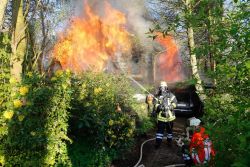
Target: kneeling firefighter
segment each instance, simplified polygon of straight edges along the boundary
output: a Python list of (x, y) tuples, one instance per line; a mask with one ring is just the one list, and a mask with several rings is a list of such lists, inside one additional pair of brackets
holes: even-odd
[[(194, 164), (198, 166), (201, 164), (202, 164), (212, 163), (210, 159), (214, 159), (215, 155), (215, 151), (213, 147), (212, 141), (210, 140), (209, 135), (205, 133), (205, 128), (199, 125), (199, 126), (196, 127), (195, 132), (192, 137), (190, 144), (190, 151)], [(212, 164), (208, 165), (210, 166)]]
[(174, 94), (169, 91), (168, 87), (166, 82), (162, 81), (160, 84), (160, 86), (158, 92), (155, 97), (156, 97), (154, 100), (154, 107), (152, 115), (157, 115), (157, 125), (156, 142), (155, 147), (158, 148), (161, 144), (164, 135), (164, 131), (166, 128), (167, 134), (167, 141), (169, 145), (171, 145), (173, 136), (172, 132), (173, 126), (173, 121), (176, 119), (174, 111), (173, 111), (177, 104), (177, 100)]

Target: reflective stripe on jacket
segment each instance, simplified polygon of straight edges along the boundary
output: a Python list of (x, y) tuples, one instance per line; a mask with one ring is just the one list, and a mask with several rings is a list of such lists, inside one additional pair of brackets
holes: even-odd
[(176, 119), (175, 115), (169, 110), (168, 111), (168, 117), (163, 117), (161, 116), (162, 112), (163, 111), (160, 111), (157, 117), (157, 120), (160, 121), (164, 122), (168, 122), (172, 121)]
[[(176, 104), (177, 102), (176, 97), (171, 93), (169, 93), (169, 97), (165, 96), (166, 97), (162, 97), (164, 98), (158, 101), (160, 102), (157, 104), (156, 105), (157, 108), (160, 104), (164, 103), (167, 103), (168, 106), (172, 105), (173, 107), (174, 108), (175, 108), (177, 104)], [(157, 116), (157, 120), (160, 121), (164, 122), (168, 122), (172, 121), (176, 119), (175, 115), (173, 111), (167, 110), (169, 111), (165, 111), (167, 112), (167, 117), (164, 117), (161, 115), (163, 111), (159, 111), (158, 115)]]

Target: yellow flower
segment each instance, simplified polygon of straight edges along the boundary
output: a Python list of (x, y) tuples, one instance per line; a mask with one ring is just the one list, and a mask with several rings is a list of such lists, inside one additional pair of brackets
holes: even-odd
[(145, 105), (141, 105), (141, 109), (145, 109)]
[(0, 162), (1, 164), (5, 164), (5, 156), (1, 155), (0, 156)]
[(52, 77), (51, 80), (52, 81), (56, 81), (58, 79), (56, 77)]
[(19, 115), (18, 118), (18, 119), (21, 123), (25, 117), (24, 115)]
[(16, 92), (12, 91), (10, 95), (11, 97), (15, 97), (16, 96)]
[(66, 89), (68, 87), (67, 84), (62, 84), (63, 89)]
[(66, 69), (66, 74), (69, 75), (71, 74), (71, 70), (70, 69)]
[(109, 120), (109, 124), (111, 127), (114, 123), (114, 121), (113, 120)]
[(33, 73), (32, 72), (28, 72), (27, 75), (28, 77), (32, 77), (33, 75)]
[(133, 121), (131, 121), (129, 122), (130, 126), (134, 126), (135, 124), (135, 122)]
[(13, 77), (11, 77), (9, 81), (12, 85), (13, 84), (17, 82), (17, 79)]
[(13, 117), (14, 113), (12, 110), (8, 110), (10, 111), (5, 111), (3, 115), (6, 119), (11, 119)]
[(23, 95), (25, 95), (29, 92), (29, 88), (26, 86), (22, 86), (24, 87), (20, 87), (19, 91), (21, 95), (25, 96)]
[(17, 99), (18, 100), (14, 100), (13, 104), (14, 102), (14, 108), (19, 108), (23, 105), (21, 100)]
[(125, 136), (129, 137), (133, 134), (133, 130), (131, 129), (129, 129), (127, 135)]
[(55, 72), (55, 76), (58, 77), (62, 75), (63, 73), (63, 71), (62, 70), (58, 70)]
[(36, 132), (33, 131), (29, 133), (32, 135), (33, 136), (37, 135), (36, 134)]
[(109, 135), (112, 134), (112, 133), (109, 129), (108, 132)]
[(102, 88), (95, 88), (94, 91), (95, 96), (96, 95), (100, 93), (102, 90)]
[(83, 84), (82, 87), (84, 90), (86, 88), (86, 84)]

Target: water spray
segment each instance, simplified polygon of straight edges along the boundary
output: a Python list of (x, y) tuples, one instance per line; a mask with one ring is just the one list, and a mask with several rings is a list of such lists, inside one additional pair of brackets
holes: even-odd
[(145, 87), (138, 82), (131, 76), (130, 76), (127, 74), (125, 72), (122, 68), (120, 68), (122, 72), (126, 77), (132, 81), (143, 90), (149, 94), (150, 95), (157, 99), (153, 94), (148, 91)]
[(149, 92), (145, 87), (142, 86), (144, 85), (142, 85), (133, 78), (130, 76), (126, 75), (126, 77), (133, 81), (135, 83), (143, 90), (153, 96), (155, 96)]

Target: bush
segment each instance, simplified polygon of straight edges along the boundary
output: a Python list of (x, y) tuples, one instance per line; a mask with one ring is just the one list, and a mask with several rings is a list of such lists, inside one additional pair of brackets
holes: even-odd
[(2, 113), (2, 117), (5, 121), (5, 126), (9, 127), (7, 134), (4, 138), (4, 142), (0, 143), (3, 150), (1, 156), (5, 158), (5, 166), (52, 166), (56, 164), (68, 165), (71, 165), (68, 157), (66, 144), (70, 141), (67, 135), (68, 121), (69, 115), (67, 110), (69, 106), (71, 90), (70, 89), (70, 79), (68, 74), (61, 72), (55, 75), (54, 80), (48, 80), (44, 77), (30, 72), (23, 79), (21, 83), (15, 83), (15, 79), (11, 79), (11, 87), (12, 91), (10, 100), (7, 104), (7, 110)]
[(216, 162), (217, 166), (237, 166), (241, 167), (250, 165), (250, 148), (249, 144), (250, 138), (250, 122), (249, 124), (250, 116), (249, 112), (250, 108), (249, 97), (250, 92), (249, 85), (249, 73), (250, 69), (249, 54), (249, 30), (249, 26), (246, 26), (246, 21), (249, 16), (248, 7), (249, 5), (247, 1), (240, 1), (234, 5), (234, 10), (230, 12), (223, 18), (223, 22), (220, 22), (213, 27), (214, 28), (213, 32), (217, 39), (214, 43), (211, 48), (214, 52), (214, 58), (216, 62), (216, 71), (211, 73), (213, 78), (216, 79), (216, 88), (210, 92), (208, 92), (208, 98), (205, 104), (206, 109), (205, 118), (212, 137), (214, 140), (215, 149), (217, 150)]
[(138, 135), (142, 135), (146, 133), (154, 127), (156, 122), (155, 122), (156, 120), (154, 118), (150, 117), (150, 115), (152, 111), (148, 111), (146, 103), (135, 103), (132, 105), (133, 111), (137, 114), (136, 125), (136, 134)]
[(210, 135), (214, 143), (215, 148), (217, 153), (216, 158), (216, 164), (219, 166), (247, 166), (250, 162), (248, 157), (250, 156), (250, 146), (249, 148), (250, 135), (249, 130), (250, 132), (250, 115), (249, 111), (245, 108), (243, 104), (241, 104), (231, 96), (223, 94), (224, 95), (218, 95), (206, 101), (206, 108), (205, 119), (207, 128)]
[[(3, 33), (0, 33), (0, 143), (3, 143), (5, 140), (5, 138), (8, 133), (8, 127), (5, 121), (4, 117), (2, 117), (3, 113), (3, 112), (7, 110), (7, 103), (9, 100), (10, 96), (9, 96), (11, 91), (10, 90), (10, 86), (9, 82), (10, 76), (10, 70), (9, 66), (10, 62), (9, 62), (11, 50), (10, 41), (10, 39), (8, 35)], [(4, 164), (3, 144), (0, 144), (0, 167), (3, 163)], [(11, 116), (11, 112), (9, 113), (5, 113), (5, 115), (10, 116)]]
[[(106, 74), (88, 72), (81, 76), (72, 76), (70, 72), (57, 71), (50, 79), (45, 76), (29, 72), (23, 76), (22, 82), (17, 82), (14, 78), (8, 79), (5, 84), (7, 92), (11, 92), (10, 96), (5, 95), (4, 105), (1, 106), (0, 124), (1, 126), (0, 161), (2, 165), (9, 166), (93, 166), (109, 166), (112, 160), (118, 158), (132, 146), (135, 133), (145, 133), (151, 126), (147, 117), (146, 105), (137, 104), (132, 97), (134, 92), (131, 88), (129, 81), (123, 76), (114, 76)], [(138, 117), (142, 124), (136, 129), (135, 113), (139, 115)]]
[[(71, 135), (77, 139), (86, 137), (87, 138), (92, 138), (92, 143), (95, 147), (95, 153), (90, 152), (89, 154), (93, 154), (94, 159), (101, 155), (107, 158), (100, 158), (99, 161), (95, 161), (95, 166), (106, 166), (113, 159), (123, 151), (129, 149), (133, 141), (133, 137), (135, 129), (135, 120), (128, 115), (131, 113), (133, 101), (132, 96), (133, 92), (128, 81), (123, 76), (115, 77), (111, 75), (98, 73), (91, 73), (89, 72), (80, 77), (75, 77), (73, 83), (74, 91), (71, 103), (72, 108), (71, 109), (72, 118), (71, 122)], [(121, 111), (116, 108), (121, 107)], [(77, 163), (81, 163), (80, 158)], [(73, 150), (72, 154), (76, 154)], [(78, 145), (77, 143), (73, 145)]]

